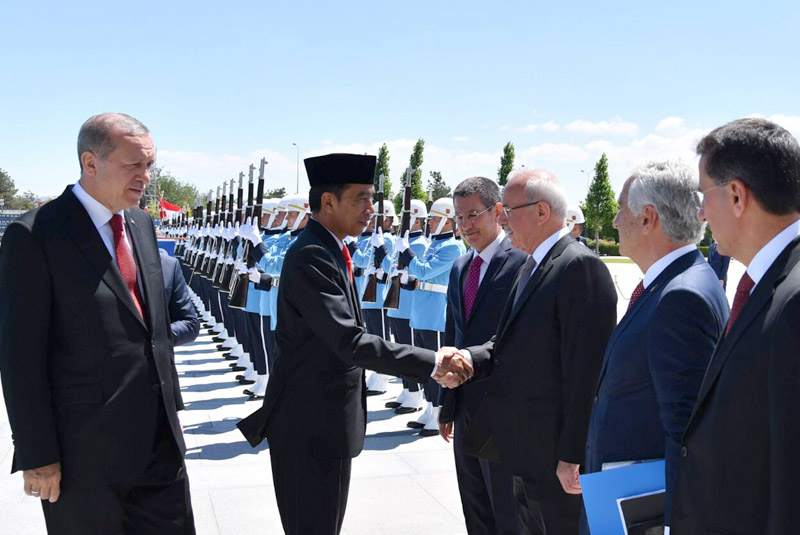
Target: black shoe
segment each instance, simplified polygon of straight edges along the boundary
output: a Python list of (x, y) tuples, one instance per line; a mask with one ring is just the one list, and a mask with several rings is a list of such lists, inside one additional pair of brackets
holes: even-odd
[(231, 371), (239, 372), (240, 371), (245, 371), (247, 368), (243, 366), (238, 366), (234, 365), (232, 366), (231, 367)]
[(367, 390), (366, 393), (367, 396), (372, 396), (381, 395), (385, 393), (385, 391), (379, 391), (371, 390)]
[(239, 374), (240, 375), (236, 375), (235, 378), (238, 381), (240, 381), (244, 379), (245, 377), (245, 375)]
[[(211, 340), (214, 342), (221, 343), (228, 339), (226, 338), (222, 338), (218, 336), (216, 336)], [(218, 346), (218, 349), (220, 349), (220, 346)]]
[(419, 407), (411, 407), (401, 406), (397, 408), (396, 408), (394, 412), (399, 415), (404, 414), (408, 414), (420, 411), (423, 408)]
[(255, 384), (255, 380), (249, 380), (244, 378), (239, 380), (239, 384), (242, 385), (246, 385)]
[(237, 361), (239, 357), (230, 355), (230, 353), (226, 353), (228, 354), (225, 354), (224, 359), (230, 361)]
[(395, 409), (401, 406), (401, 403), (400, 403), (396, 401), (385, 402), (385, 407)]
[(253, 395), (246, 401), (252, 401), (263, 400), (265, 396), (261, 395)]
[(244, 388), (243, 393), (248, 396), (253, 396), (255, 395), (254, 392), (249, 389), (245, 389)]
[(219, 351), (227, 351), (231, 349), (232, 348), (225, 347), (221, 344), (217, 344), (216, 349)]
[(417, 421), (411, 421), (407, 423), (407, 427), (409, 428), (416, 429), (422, 429), (424, 428), (424, 424)]
[(439, 431), (434, 429), (424, 429), (424, 428), (417, 434), (420, 436), (424, 437), (435, 436), (439, 435)]

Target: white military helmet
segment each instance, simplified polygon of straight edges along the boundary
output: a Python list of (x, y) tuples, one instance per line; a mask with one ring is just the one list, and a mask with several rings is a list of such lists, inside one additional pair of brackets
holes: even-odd
[(566, 222), (570, 232), (576, 224), (584, 224), (585, 220), (584, 215), (580, 207), (576, 206), (569, 206), (566, 212)]
[(417, 219), (426, 220), (428, 216), (427, 208), (425, 204), (422, 200), (416, 199), (412, 199), (410, 205), (410, 227), (413, 228)]
[(310, 209), (308, 195), (299, 194), (301, 195), (296, 195), (288, 197), (286, 212), (298, 212), (299, 214), (291, 228), (288, 229), (291, 231), (297, 230), (304, 214), (310, 214)]
[(431, 232), (433, 236), (440, 234), (444, 226), (447, 219), (454, 219), (455, 212), (452, 198), (448, 197), (443, 197), (438, 199), (432, 204), (429, 215), (430, 218), (437, 217), (442, 217), (436, 230)]
[[(393, 203), (388, 199), (384, 201), (384, 208), (383, 217), (395, 217), (396, 215)], [(379, 206), (377, 202), (372, 205), (373, 207), (374, 213), (372, 217), (378, 217)]]
[(280, 200), (276, 198), (268, 198), (263, 200), (262, 207), (262, 213), (265, 215), (270, 215), (266, 226), (267, 229), (271, 229), (274, 221), (278, 212), (277, 208), (279, 204)]
[[(278, 204), (274, 209), (275, 216), (277, 217), (277, 214), (281, 212), (287, 212), (288, 208), (288, 203), (292, 196), (288, 195), (278, 200)], [(285, 217), (278, 229), (282, 230), (286, 228), (286, 220)]]

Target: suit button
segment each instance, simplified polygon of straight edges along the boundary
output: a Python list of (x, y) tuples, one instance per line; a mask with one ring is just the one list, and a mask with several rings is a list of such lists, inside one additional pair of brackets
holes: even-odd
[(599, 401), (599, 397), (597, 396), (595, 396), (593, 402), (594, 405), (597, 405)]
[(151, 346), (154, 350), (156, 345), (155, 341), (151, 341)]
[(682, 457), (686, 458), (688, 454), (688, 450), (686, 446), (683, 446), (680, 452)]

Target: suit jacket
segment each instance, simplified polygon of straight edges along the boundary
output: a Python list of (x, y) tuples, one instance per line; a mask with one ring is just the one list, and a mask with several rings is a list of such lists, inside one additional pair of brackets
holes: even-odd
[(703, 533), (772, 535), (794, 533), (800, 525), (800, 491), (796, 482), (800, 479), (800, 331), (800, 238), (796, 238), (777, 258), (753, 291), (729, 333), (721, 338), (712, 357), (683, 439), (679, 471), (674, 496), (672, 530), (687, 535)]
[(729, 256), (718, 254), (718, 244), (715, 242), (710, 245), (708, 253), (708, 263), (716, 274), (718, 281), (720, 280), (727, 284), (727, 275), (731, 258)]
[(368, 334), (364, 328), (360, 305), (336, 241), (326, 228), (312, 219), (287, 252), (281, 273), (278, 306), (279, 319), (276, 330), (275, 357), (263, 405), (258, 411), (237, 425), (253, 447), (266, 437), (273, 452), (332, 459), (352, 458), (359, 454), (363, 446), (366, 423), (366, 392), (363, 367), (420, 382), (427, 381), (433, 370), (435, 355), (433, 351), (384, 341), (381, 337)]
[[(447, 296), (447, 319), (444, 341), (444, 346), (464, 347), (482, 344), (489, 340), (497, 330), (498, 323), (519, 270), (527, 257), (525, 253), (512, 247), (507, 237), (499, 245), (488, 266), (474, 301), (469, 321), (465, 321), (464, 310), (463, 290), (473, 257), (472, 251), (457, 258), (450, 273)], [(467, 382), (456, 389), (442, 389), (441, 406), (439, 417), (440, 422), (456, 422), (456, 428), (465, 429), (469, 418), (482, 402), (486, 389), (486, 381)]]
[(199, 335), (200, 323), (188, 292), (185, 279), (178, 260), (170, 256), (163, 250), (159, 249), (165, 292), (167, 298), (169, 315), (171, 323), (171, 331), (175, 347), (181, 345), (192, 342)]
[(15, 448), (12, 471), (30, 469), (61, 461), (63, 481), (79, 477), (81, 481), (125, 482), (142, 473), (151, 459), (157, 428), (158, 412), (163, 410), (180, 451), (186, 450), (176, 412), (178, 385), (160, 263), (153, 223), (149, 216), (137, 208), (125, 212), (127, 231), (137, 266), (146, 319), (139, 315), (115, 261), (111, 257), (89, 215), (69, 187), (60, 197), (23, 215), (7, 229), (0, 252), (0, 371)]
[(725, 294), (716, 276), (698, 250), (678, 257), (660, 273), (624, 316), (612, 335), (605, 353), (589, 429), (586, 454), (586, 472), (600, 472), (603, 463), (621, 461), (665, 458), (667, 495), (666, 512), (668, 526), (672, 492), (679, 459), (680, 443), (711, 355), (728, 318), (729, 308)]
[(466, 430), (464, 447), (466, 452), (502, 462), (512, 474), (543, 481), (557, 481), (555, 472), (558, 461), (583, 464), (591, 401), (602, 361), (603, 352), (616, 322), (616, 292), (609, 271), (599, 258), (568, 234), (557, 241), (527, 281), (518, 302), (514, 304), (516, 285), (512, 289), (495, 336), (482, 346), (469, 347), (476, 368), (475, 379), (488, 378), (486, 399)]

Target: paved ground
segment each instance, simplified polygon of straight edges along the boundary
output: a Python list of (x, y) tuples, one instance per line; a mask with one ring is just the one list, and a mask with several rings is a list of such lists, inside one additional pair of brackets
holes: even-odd
[[(188, 447), (187, 464), (190, 478), (198, 535), (261, 535), (282, 532), (273, 492), (268, 450), (265, 445), (255, 450), (249, 447), (235, 427), (235, 422), (257, 409), (257, 403), (245, 401), (241, 386), (236, 384), (208, 335), (203, 334), (194, 343), (177, 349), (176, 356), (186, 408), (181, 415)], [(369, 399), (369, 419), (365, 451), (353, 461), (353, 478), (343, 532), (349, 535), (371, 534), (392, 535), (436, 534), (441, 535), (465, 533), (456, 480), (451, 446), (438, 437), (421, 438), (405, 427), (409, 416), (397, 416), (383, 405), (402, 388), (396, 380), (385, 395)], [(40, 505), (22, 492), (21, 474), (9, 475), (12, 455), (11, 436), (4, 405), (0, 410), (0, 535), (36, 535), (45, 533)], [(643, 275), (634, 264), (608, 264), (618, 286), (619, 301), (618, 318), (624, 313), (629, 295)], [(728, 295), (731, 300), (744, 266), (733, 261), (730, 270)]]

